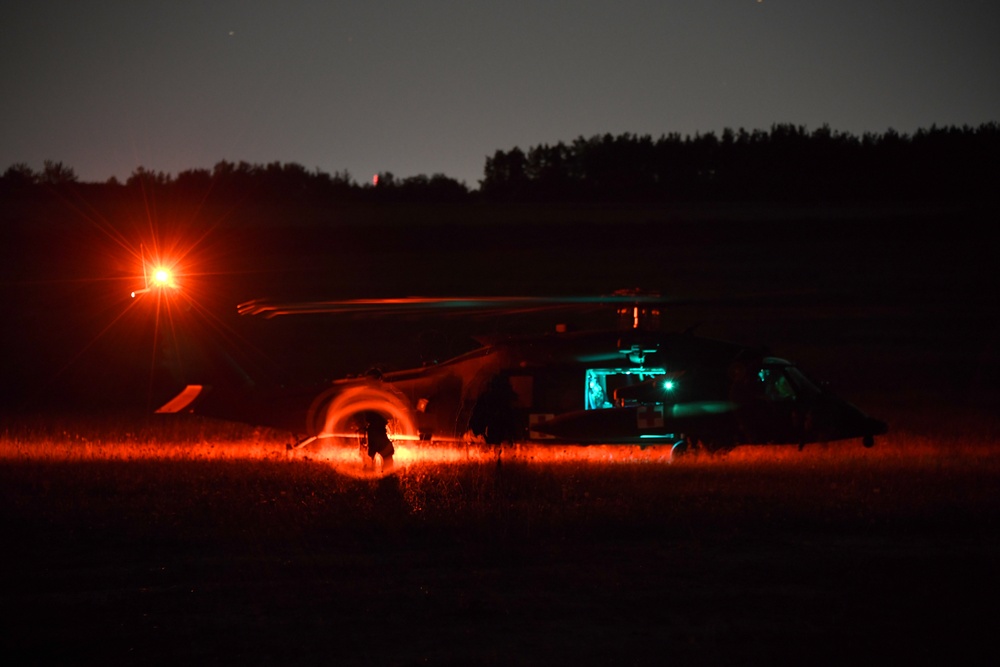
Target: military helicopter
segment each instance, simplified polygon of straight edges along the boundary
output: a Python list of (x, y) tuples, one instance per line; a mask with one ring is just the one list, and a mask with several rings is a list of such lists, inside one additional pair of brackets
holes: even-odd
[(519, 313), (597, 305), (615, 310), (617, 328), (575, 331), (561, 326), (544, 334), (480, 337), (477, 348), (438, 363), (387, 372), (374, 369), (362, 375), (342, 378), (317, 386), (263, 390), (258, 387), (235, 393), (213, 390), (207, 385), (189, 385), (158, 409), (157, 413), (189, 412), (284, 429), (298, 436), (290, 450), (325, 442), (367, 448), (369, 456), (391, 457), (392, 441), (516, 443), (557, 446), (611, 444), (670, 446), (675, 454), (700, 450), (714, 452), (742, 445), (786, 444), (801, 447), (811, 443), (857, 439), (867, 448), (888, 428), (804, 373), (794, 364), (763, 349), (694, 335), (693, 331), (667, 332), (659, 329), (665, 298), (638, 290), (624, 290), (600, 297), (413, 297), (294, 302), (249, 301), (237, 306), (240, 315), (267, 319), (309, 314), (349, 317), (440, 311)]

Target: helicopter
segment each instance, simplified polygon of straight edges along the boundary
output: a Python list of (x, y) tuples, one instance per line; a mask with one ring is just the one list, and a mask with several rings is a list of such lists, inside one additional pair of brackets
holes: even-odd
[(376, 454), (391, 462), (392, 442), (480, 442), (564, 446), (610, 444), (670, 447), (673, 454), (726, 451), (741, 445), (796, 445), (856, 439), (869, 448), (888, 430), (887, 423), (869, 416), (806, 374), (797, 365), (764, 349), (695, 335), (692, 330), (669, 332), (660, 327), (665, 298), (633, 288), (598, 297), (407, 297), (293, 302), (287, 303), (258, 299), (239, 304), (239, 315), (267, 319), (305, 315), (368, 317), (433, 311), (512, 314), (587, 306), (614, 309), (617, 327), (577, 331), (561, 325), (546, 333), (477, 337), (477, 347), (446, 360), (389, 372), (374, 368), (363, 374), (300, 387), (251, 388), (235, 393), (191, 383), (155, 411), (164, 414), (184, 412), (285, 429), (297, 436), (288, 449), (300, 449), (320, 442), (362, 447), (373, 460)]

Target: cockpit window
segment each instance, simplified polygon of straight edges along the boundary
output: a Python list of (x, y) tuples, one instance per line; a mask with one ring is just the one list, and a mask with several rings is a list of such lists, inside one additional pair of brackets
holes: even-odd
[(800, 394), (815, 395), (821, 393), (820, 387), (800, 370), (794, 366), (789, 366), (784, 369), (785, 373), (792, 383), (793, 382)]
[(773, 368), (765, 367), (760, 370), (758, 374), (763, 384), (764, 395), (767, 400), (772, 401), (779, 401), (794, 400), (796, 396), (795, 390), (791, 383), (780, 368)]
[(598, 374), (589, 369), (586, 374), (586, 409), (600, 409), (613, 407), (608, 398), (605, 375)]
[(796, 367), (789, 365), (766, 365), (759, 371), (758, 375), (763, 385), (764, 394), (766, 399), (772, 401), (790, 401), (804, 395), (812, 396), (820, 393), (818, 386)]
[(653, 379), (662, 378), (667, 372), (662, 368), (636, 368), (597, 368), (587, 369), (585, 376), (585, 409), (589, 410), (610, 408), (616, 405), (639, 402), (662, 402), (665, 388), (652, 385)]

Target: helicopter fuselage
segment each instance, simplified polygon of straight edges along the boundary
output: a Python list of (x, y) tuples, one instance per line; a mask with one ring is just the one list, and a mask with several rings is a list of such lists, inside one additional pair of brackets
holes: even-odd
[(244, 421), (266, 423), (304, 434), (299, 443), (329, 438), (349, 438), (358, 433), (365, 414), (373, 411), (386, 418), (392, 438), (425, 441), (467, 441), (578, 444), (622, 443), (643, 445), (684, 442), (718, 450), (746, 444), (798, 444), (859, 438), (868, 446), (888, 428), (809, 378), (793, 364), (759, 349), (683, 333), (639, 331), (590, 331), (503, 338), (484, 342), (482, 347), (441, 363), (410, 369), (341, 379), (324, 386), (242, 396), (241, 405), (233, 406), (207, 396), (201, 409), (195, 400), (194, 410)]

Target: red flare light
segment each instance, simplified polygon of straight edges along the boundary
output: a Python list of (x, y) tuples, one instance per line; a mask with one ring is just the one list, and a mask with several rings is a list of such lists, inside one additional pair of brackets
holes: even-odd
[(135, 290), (131, 292), (132, 299), (154, 289), (177, 289), (178, 285), (175, 279), (175, 273), (173, 268), (161, 263), (148, 263), (143, 258), (143, 271), (145, 286), (141, 289)]

